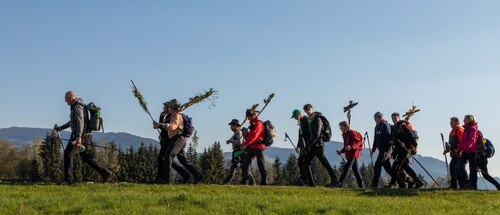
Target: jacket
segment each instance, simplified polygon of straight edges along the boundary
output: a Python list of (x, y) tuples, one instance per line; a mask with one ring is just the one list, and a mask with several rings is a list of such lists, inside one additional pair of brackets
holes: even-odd
[[(341, 135), (343, 136), (344, 148), (339, 152), (344, 153), (345, 153), (346, 159), (356, 159), (360, 157), (361, 152), (363, 148), (363, 139), (361, 134), (357, 131), (350, 129), (349, 129)], [(349, 145), (352, 148), (348, 151), (346, 150)]]
[(255, 117), (254, 119), (250, 121), (251, 127), (250, 125), (250, 130), (246, 141), (242, 144), (246, 147), (250, 149), (256, 149), (265, 150), (266, 148), (265, 144), (262, 143), (265, 134), (264, 133), (265, 130), (263, 122), (258, 118), (260, 117)]
[(60, 127), (62, 131), (63, 130), (68, 128), (71, 127), (72, 137), (76, 138), (84, 136), (82, 135), (90, 132), (88, 128), (89, 116), (89, 115), (84, 102), (81, 98), (78, 98), (70, 107), (70, 121)]
[(462, 139), (462, 143), (459, 149), (465, 153), (476, 153), (477, 151), (477, 143), (479, 136), (479, 132), (477, 123), (470, 123), (466, 125), (465, 126), (464, 131)]

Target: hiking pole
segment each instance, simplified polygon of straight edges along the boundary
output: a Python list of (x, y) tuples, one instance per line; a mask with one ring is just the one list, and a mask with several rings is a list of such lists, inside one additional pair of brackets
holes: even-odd
[[(150, 112), (147, 107), (147, 104), (144, 98), (141, 93), (136, 86), (133, 80), (131, 80), (133, 91), (134, 96), (137, 98), (140, 104), (140, 105), (143, 109), (150, 117), (153, 122), (156, 122), (153, 118)], [(157, 130), (160, 135), (161, 133), (159, 129), (155, 129)]]
[[(372, 150), (371, 148), (371, 144), (369, 138), (368, 132), (365, 133), (365, 139), (363, 139), (368, 141), (369, 151), (370, 149), (370, 153), (371, 155)], [(371, 164), (372, 166), (374, 165), (373, 161), (373, 157), (371, 156), (370, 156), (371, 160)]]
[(344, 157), (340, 152), (340, 151), (337, 150), (337, 154), (341, 157), (344, 164), (346, 163), (346, 159)]
[[(294, 149), (298, 149), (297, 148), (293, 142), (290, 138), (288, 134), (285, 132), (285, 140), (283, 141), (287, 142), (287, 138), (288, 139), (290, 143), (291, 143), (294, 148)], [(296, 151), (299, 155), (301, 153), (299, 153)]]
[(484, 174), (482, 169), (478, 168), (477, 168), (479, 173), (481, 174), (481, 178), (485, 186), (488, 191), (490, 190), (485, 182), (484, 178)]
[(404, 145), (404, 143), (399, 140), (398, 140), (399, 142), (407, 152), (413, 159), (429, 176), (438, 187), (440, 186), (439, 184), (427, 170), (413, 155), (410, 150), (407, 149)]
[[(448, 162), (447, 155), (445, 152), (444, 157), (445, 155), (446, 167), (447, 174), (448, 176), (450, 175)], [(446, 146), (443, 133), (441, 133), (441, 137), (443, 145), (444, 150), (446, 151)]]
[(350, 125), (351, 121), (351, 113), (353, 108), (358, 105), (358, 102), (353, 102), (353, 100), (350, 100), (348, 105), (345, 107), (344, 108), (344, 113), (348, 112), (347, 113), (348, 122)]
[[(53, 130), (53, 134), (55, 131), (56, 136), (60, 141), (61, 139), (61, 145), (63, 149), (63, 153), (65, 150), (64, 143), (62, 143), (62, 139), (59, 131), (57, 131), (54, 129)], [(57, 127), (58, 127), (56, 123), (54, 126), (55, 129)]]

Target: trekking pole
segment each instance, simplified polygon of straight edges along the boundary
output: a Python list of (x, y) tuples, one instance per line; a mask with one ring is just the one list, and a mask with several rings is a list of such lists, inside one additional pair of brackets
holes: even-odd
[[(448, 161), (446, 152), (445, 154), (444, 157), (445, 155), (446, 167), (447, 174), (448, 176), (450, 175)], [(446, 151), (446, 146), (443, 133), (441, 133), (441, 137), (443, 145), (444, 150)]]
[(346, 159), (344, 157), (340, 152), (340, 151), (337, 150), (337, 154), (341, 157), (344, 164), (346, 163)]
[(439, 184), (427, 170), (413, 155), (410, 150), (407, 149), (404, 145), (404, 143), (399, 140), (398, 140), (399, 142), (407, 152), (413, 159), (429, 176), (438, 187), (440, 187), (440, 185)]
[(482, 169), (478, 168), (477, 168), (479, 173), (481, 174), (481, 178), (485, 186), (488, 191), (490, 190), (487, 185), (484, 179), (484, 174)]
[[(365, 140), (369, 141), (368, 142), (369, 150), (370, 150), (370, 154), (371, 154), (372, 150), (371, 148), (371, 144), (369, 138), (368, 132), (366, 132), (365, 135)], [(371, 156), (370, 156), (371, 160), (371, 164), (372, 166), (374, 165), (373, 161), (373, 157)]]
[(348, 112), (347, 113), (348, 122), (350, 125), (351, 121), (351, 113), (353, 108), (358, 105), (358, 102), (353, 102), (353, 100), (350, 100), (348, 105), (345, 107), (344, 108), (344, 113)]
[[(295, 150), (297, 148), (293, 142), (290, 138), (288, 134), (285, 132), (285, 140), (283, 141), (287, 142), (287, 138), (288, 139), (290, 143), (291, 143)], [(296, 151), (299, 155), (301, 153), (299, 153)]]
[[(63, 149), (63, 153), (65, 150), (64, 143), (62, 143), (63, 138), (62, 140), (60, 133), (60, 132), (55, 130), (54, 128), (53, 130), (54, 133), (55, 131), (56, 136), (60, 141), (61, 139), (61, 145)], [(57, 127), (58, 127), (56, 123), (54, 126), (55, 129)]]

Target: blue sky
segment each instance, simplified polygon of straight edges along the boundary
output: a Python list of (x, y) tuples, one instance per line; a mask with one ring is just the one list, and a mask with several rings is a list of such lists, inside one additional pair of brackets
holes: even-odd
[[(226, 124), (233, 118), (243, 119), (244, 110), (273, 92), (277, 96), (261, 118), (273, 120), (278, 129), (277, 147), (290, 147), (282, 139), (284, 131), (296, 135), (295, 123), (289, 119), (292, 110), (310, 102), (335, 124), (346, 118), (341, 108), (351, 99), (361, 102), (353, 114), (352, 128), (373, 133), (373, 113), (381, 111), (388, 115), (393, 112), (404, 112), (414, 103), (423, 110), (412, 120), (421, 137), (420, 154), (443, 159), (439, 133), (449, 133), (448, 121), (451, 116), (477, 115), (481, 131), (494, 142), (500, 142), (498, 119), (500, 82), (500, 1), (220, 1), (49, 1), (0, 1), (0, 91), (0, 127), (22, 126), (33, 127), (47, 127), (67, 121), (69, 110), (63, 101), (66, 90), (74, 90), (87, 101), (94, 101), (103, 108), (107, 131), (126, 132), (155, 139), (157, 133), (151, 127), (151, 123), (131, 93), (130, 78), (135, 80), (148, 102), (151, 113), (159, 113), (165, 100), (175, 98), (185, 101), (194, 94), (214, 86), (221, 93), (216, 108), (209, 109), (207, 104), (197, 105), (186, 112), (194, 118), (203, 148), (216, 141), (224, 141), (232, 135)], [(495, 175), (500, 175), (499, 156), (491, 160), (490, 170)], [(334, 140), (340, 140), (340, 132), (335, 129)]]

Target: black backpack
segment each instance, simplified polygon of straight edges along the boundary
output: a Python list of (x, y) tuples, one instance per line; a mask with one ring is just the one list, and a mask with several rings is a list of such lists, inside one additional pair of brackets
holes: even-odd
[(319, 113), (318, 112), (318, 116), (316, 116), (320, 118), (323, 123), (322, 137), (323, 141), (328, 142), (331, 140), (332, 136), (332, 131), (331, 126), (329, 122), (326, 118), (326, 117)]
[(271, 121), (268, 120), (268, 121), (263, 122), (264, 128), (264, 138), (262, 142), (268, 147), (272, 145), (274, 141), (275, 134), (274, 129), (274, 127)]
[(94, 102), (92, 102), (87, 105), (84, 105), (84, 107), (89, 113), (89, 119), (88, 126), (90, 131), (98, 131), (102, 130), (102, 132), (104, 132), (103, 121), (101, 112), (101, 108), (97, 106)]

